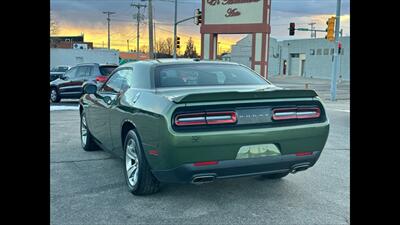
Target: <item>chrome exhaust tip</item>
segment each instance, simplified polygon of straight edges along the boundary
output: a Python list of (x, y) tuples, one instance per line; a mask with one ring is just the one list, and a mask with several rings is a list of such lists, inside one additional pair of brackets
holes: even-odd
[(214, 181), (215, 180), (215, 176), (207, 175), (198, 175), (200, 176), (196, 176), (192, 179), (191, 183), (194, 184), (201, 184), (210, 183)]
[(300, 171), (303, 171), (309, 168), (310, 166), (310, 165), (308, 162), (307, 164), (295, 165), (291, 168), (290, 173), (294, 174)]

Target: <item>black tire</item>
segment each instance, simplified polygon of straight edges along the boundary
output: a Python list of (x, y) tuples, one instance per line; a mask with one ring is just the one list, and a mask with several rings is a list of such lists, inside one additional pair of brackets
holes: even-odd
[[(93, 151), (100, 150), (99, 146), (94, 142), (93, 137), (90, 132), (86, 125), (86, 117), (85, 112), (83, 112), (81, 113), (80, 126), (80, 134), (81, 144), (82, 148), (86, 151)], [(82, 136), (84, 131), (83, 131), (82, 127), (86, 128), (86, 143), (84, 140), (83, 136)]]
[[(123, 168), (125, 180), (127, 184), (129, 192), (135, 195), (145, 195), (152, 194), (158, 192), (160, 188), (160, 184), (158, 180), (154, 176), (151, 172), (150, 167), (145, 157), (142, 146), (141, 142), (137, 134), (134, 130), (130, 130), (127, 134), (124, 143), (124, 164)], [(132, 184), (128, 178), (127, 159), (127, 153), (126, 155), (128, 143), (135, 146), (134, 152), (136, 153), (138, 163), (135, 165), (138, 165), (137, 178), (136, 183)], [(133, 145), (130, 140), (134, 141)], [(128, 159), (128, 161), (133, 159)]]
[[(49, 97), (51, 102), (56, 103), (60, 102), (61, 98), (57, 89), (58, 88), (52, 87), (50, 89)], [(55, 97), (53, 95), (54, 93)]]
[(270, 179), (280, 179), (288, 175), (290, 173), (288, 172), (284, 172), (284, 173), (268, 174), (262, 175), (263, 178)]

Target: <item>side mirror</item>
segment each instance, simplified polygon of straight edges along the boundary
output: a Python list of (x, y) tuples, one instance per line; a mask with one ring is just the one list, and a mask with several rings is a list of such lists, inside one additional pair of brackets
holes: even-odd
[(65, 76), (63, 73), (61, 76), (60, 74), (60, 79), (64, 80), (68, 80), (68, 76)]
[(94, 84), (89, 83), (85, 85), (84, 88), (84, 93), (87, 94), (95, 94), (97, 91), (97, 86)]

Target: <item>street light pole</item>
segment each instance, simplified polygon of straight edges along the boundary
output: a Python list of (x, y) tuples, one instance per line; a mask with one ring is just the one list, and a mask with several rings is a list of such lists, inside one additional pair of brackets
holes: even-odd
[(176, 51), (177, 53), (177, 0), (175, 0), (175, 8), (174, 23), (174, 46), (173, 57), (175, 60), (177, 56)]
[(337, 0), (336, 20), (335, 27), (335, 43), (334, 41), (335, 46), (334, 57), (332, 65), (331, 84), (331, 101), (336, 101), (337, 78), (337, 77), (339, 62), (338, 58), (339, 54), (338, 52), (339, 38), (340, 21), (341, 9), (341, 0)]

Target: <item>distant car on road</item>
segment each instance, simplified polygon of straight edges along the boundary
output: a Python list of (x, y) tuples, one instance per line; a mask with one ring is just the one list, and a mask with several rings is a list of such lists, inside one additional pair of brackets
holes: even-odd
[(65, 72), (71, 68), (70, 66), (64, 65), (60, 65), (55, 67), (54, 67), (50, 69), (50, 81), (56, 80), (58, 78), (62, 76)]
[(329, 122), (322, 103), (314, 90), (289, 90), (280, 88), (272, 84), (247, 67), (236, 63), (195, 60), (171, 60), (157, 59), (124, 64), (115, 70), (105, 84), (98, 89), (96, 85), (87, 82), (84, 88), (85, 94), (80, 98), (79, 109), (81, 120), (81, 143), (84, 150), (89, 151), (101, 148), (114, 154), (123, 159), (124, 165), (123, 171), (129, 191), (135, 195), (150, 194), (158, 191), (160, 182), (185, 183), (201, 184), (224, 178), (258, 175), (273, 179), (281, 178), (289, 174), (308, 169), (316, 163), (326, 143), (329, 131)]
[(79, 64), (71, 68), (57, 79), (50, 82), (50, 98), (51, 102), (60, 102), (61, 98), (78, 99), (82, 96), (83, 92), (83, 84), (86, 82), (91, 82), (99, 86), (106, 81), (113, 70), (119, 66), (115, 64), (112, 64), (84, 63), (86, 64)]

